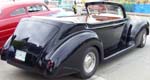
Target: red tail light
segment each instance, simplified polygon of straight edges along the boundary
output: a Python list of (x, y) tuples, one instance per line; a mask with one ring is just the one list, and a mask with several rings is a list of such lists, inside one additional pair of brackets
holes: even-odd
[(47, 66), (46, 66), (48, 70), (50, 70), (54, 67), (54, 63), (50, 60), (47, 62)]

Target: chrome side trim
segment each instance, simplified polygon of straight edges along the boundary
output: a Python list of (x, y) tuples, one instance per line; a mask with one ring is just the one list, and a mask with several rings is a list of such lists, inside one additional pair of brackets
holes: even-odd
[(113, 54), (103, 59), (106, 60), (107, 60), (115, 56), (117, 56), (117, 55), (129, 50), (135, 47), (135, 44), (133, 44), (127, 48), (124, 49)]

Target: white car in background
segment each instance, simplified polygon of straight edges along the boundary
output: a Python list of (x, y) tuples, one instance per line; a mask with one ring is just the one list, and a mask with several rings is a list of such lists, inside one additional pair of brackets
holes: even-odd
[(74, 15), (74, 12), (72, 11), (68, 11), (64, 9), (60, 8), (50, 8), (51, 10), (55, 10), (60, 11), (54, 14), (50, 14), (51, 17), (55, 17), (68, 16)]

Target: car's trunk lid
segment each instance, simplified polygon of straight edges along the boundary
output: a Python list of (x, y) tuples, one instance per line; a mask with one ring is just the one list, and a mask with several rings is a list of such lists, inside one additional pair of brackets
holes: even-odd
[(28, 52), (29, 52), (34, 55), (38, 55), (44, 48), (49, 41), (51, 41), (58, 31), (59, 31), (58, 24), (57, 25), (54, 23), (50, 23), (50, 22), (48, 23), (44, 21), (41, 20), (25, 19), (21, 21), (15, 31), (13, 35), (15, 35), (16, 36), (14, 40), (12, 42), (12, 46), (14, 46), (16, 50), (17, 49), (24, 50)]

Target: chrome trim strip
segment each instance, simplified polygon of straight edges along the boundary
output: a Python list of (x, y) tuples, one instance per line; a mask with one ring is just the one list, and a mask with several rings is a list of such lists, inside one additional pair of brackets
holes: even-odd
[(124, 49), (113, 54), (103, 59), (106, 60), (107, 60), (113, 57), (118, 55), (119, 54), (129, 50), (135, 47), (135, 44), (133, 44), (127, 48)]

